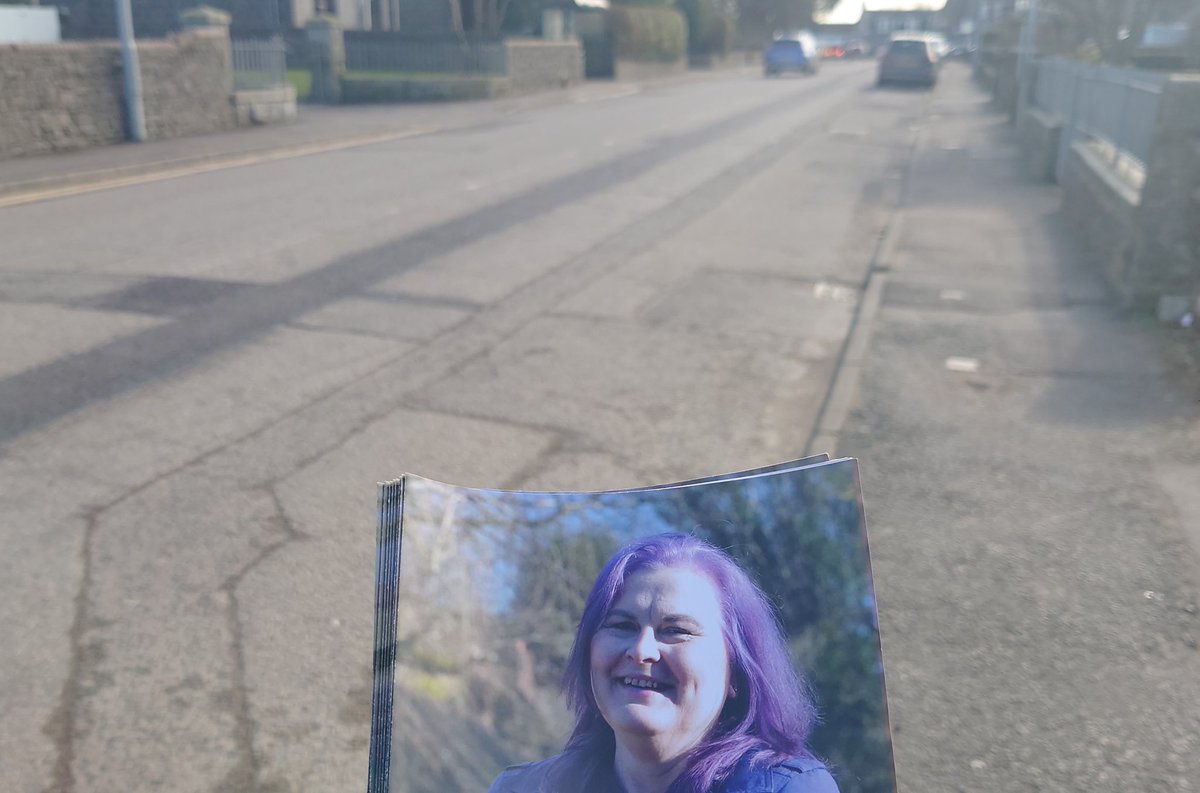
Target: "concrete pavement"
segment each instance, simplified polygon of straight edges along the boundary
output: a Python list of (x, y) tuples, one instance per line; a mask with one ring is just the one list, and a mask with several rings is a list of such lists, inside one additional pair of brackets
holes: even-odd
[(1094, 269), (1083, 260), (1059, 210), (1059, 189), (1023, 178), (1012, 130), (959, 70), (947, 70), (920, 128), (900, 207), (894, 245), (876, 265), (880, 302), (863, 352), (858, 395), (836, 440), (837, 453), (860, 457), (869, 517), (900, 789), (925, 793), (1043, 791), (1186, 791), (1200, 788), (1200, 432), (1200, 378), (1170, 352), (1174, 343), (1196, 344), (1194, 333), (1122, 315)]

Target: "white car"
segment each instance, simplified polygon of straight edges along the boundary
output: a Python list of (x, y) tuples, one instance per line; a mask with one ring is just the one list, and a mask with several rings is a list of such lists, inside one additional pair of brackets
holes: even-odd
[(925, 41), (929, 43), (934, 54), (939, 60), (945, 59), (950, 53), (952, 48), (946, 36), (938, 32), (922, 31), (896, 31), (891, 35), (891, 40), (904, 39), (916, 39)]

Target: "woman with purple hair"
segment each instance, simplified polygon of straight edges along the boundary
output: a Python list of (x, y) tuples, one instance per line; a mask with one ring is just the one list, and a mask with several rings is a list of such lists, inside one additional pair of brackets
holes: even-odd
[(495, 780), (488, 793), (838, 793), (830, 772), (806, 748), (816, 712), (807, 688), (794, 669), (778, 621), (767, 597), (726, 553), (693, 536), (671, 532), (636, 541), (620, 549), (601, 570), (585, 605), (562, 685), (575, 714), (575, 728), (562, 753), (548, 760), (508, 768)]

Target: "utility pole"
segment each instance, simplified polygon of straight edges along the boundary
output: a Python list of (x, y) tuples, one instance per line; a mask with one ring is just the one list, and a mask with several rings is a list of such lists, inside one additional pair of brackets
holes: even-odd
[(120, 36), (127, 114), (130, 135), (135, 142), (144, 142), (147, 136), (145, 126), (139, 64), (134, 35), (130, 0), (115, 0), (119, 35)]

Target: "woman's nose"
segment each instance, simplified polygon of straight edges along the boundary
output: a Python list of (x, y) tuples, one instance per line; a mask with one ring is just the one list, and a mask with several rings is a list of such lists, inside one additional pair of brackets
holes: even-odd
[(628, 652), (629, 656), (635, 661), (639, 663), (657, 662), (660, 658), (658, 644), (652, 627), (647, 626), (638, 633)]

